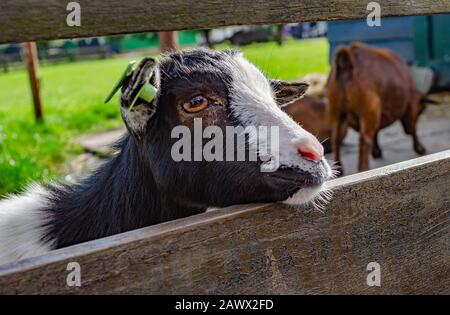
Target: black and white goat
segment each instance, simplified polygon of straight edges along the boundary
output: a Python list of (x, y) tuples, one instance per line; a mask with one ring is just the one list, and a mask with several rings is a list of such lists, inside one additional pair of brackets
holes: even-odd
[[(122, 116), (129, 132), (118, 144), (119, 153), (80, 184), (74, 185), (51, 184), (32, 187), (20, 196), (12, 196), (0, 202), (0, 264), (42, 254), (51, 250), (206, 211), (210, 207), (224, 207), (235, 204), (270, 202), (283, 202), (289, 204), (301, 204), (318, 198), (324, 189), (324, 182), (332, 176), (332, 170), (323, 157), (323, 148), (316, 138), (304, 130), (280, 109), (280, 104), (299, 98), (307, 88), (305, 84), (270, 81), (238, 52), (226, 51), (195, 50), (188, 52), (177, 52), (166, 56), (159, 61), (146, 57), (122, 86), (121, 103)], [(278, 126), (280, 138), (279, 149), (279, 168), (274, 172), (261, 173), (260, 168), (261, 161), (187, 161), (175, 162), (171, 156), (171, 148), (176, 140), (171, 137), (171, 130), (176, 126), (182, 125), (192, 128), (194, 118), (202, 117), (203, 125), (216, 125), (223, 129), (227, 126)], [(150, 103), (139, 98), (130, 110), (130, 103), (136, 98), (137, 92), (147, 78), (158, 91), (156, 96)]]

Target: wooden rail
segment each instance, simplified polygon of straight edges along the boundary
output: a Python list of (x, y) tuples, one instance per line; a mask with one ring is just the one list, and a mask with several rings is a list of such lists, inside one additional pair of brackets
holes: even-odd
[[(210, 0), (206, 1), (190, 0), (173, 0), (169, 1), (153, 0), (77, 0), (81, 8), (81, 26), (68, 26), (66, 22), (68, 0), (1, 0), (0, 5), (0, 43), (31, 41), (46, 39), (68, 38), (130, 33), (220, 27), (230, 25), (287, 23), (291, 22), (366, 18), (368, 0), (294, 0), (290, 1), (278, 0)], [(450, 0), (424, 0), (420, 1), (402, 0), (377, 0), (381, 7), (381, 16), (393, 16), (450, 13)]]
[[(450, 203), (450, 150), (328, 182), (336, 195), (323, 213), (308, 207), (293, 209), (280, 204), (267, 204), (224, 209), (153, 226), (55, 251), (47, 255), (0, 267), (0, 294), (109, 293), (216, 293), (229, 294), (294, 293), (381, 293), (449, 293)], [(81, 269), (81, 287), (68, 287), (66, 283), (68, 262), (79, 262)], [(381, 268), (381, 286), (368, 286), (366, 280), (368, 273), (366, 269), (369, 262), (378, 262)]]

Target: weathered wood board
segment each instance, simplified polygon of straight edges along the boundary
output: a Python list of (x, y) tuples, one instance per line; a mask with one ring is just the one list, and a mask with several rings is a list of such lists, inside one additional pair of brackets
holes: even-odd
[[(105, 293), (250, 294), (286, 293), (291, 294), (351, 294), (450, 293), (449, 235), (450, 195), (450, 150), (431, 155), (331, 181), (329, 185), (334, 191), (334, 198), (323, 213), (307, 206), (295, 209), (279, 204), (250, 205), (224, 209), (149, 227), (55, 251), (47, 255), (0, 267), (0, 294), (61, 294), (70, 293), (93, 294)], [(68, 287), (66, 283), (68, 262), (78, 262), (81, 267), (81, 287)], [(369, 262), (378, 262), (381, 268), (381, 286), (368, 286), (366, 280), (369, 273), (366, 269)]]
[[(70, 1), (52, 0), (1, 0), (0, 5), (0, 43), (30, 41), (49, 39), (68, 38), (130, 33), (221, 27), (229, 25), (289, 23), (291, 22), (364, 18), (368, 15), (366, 0), (296, 0), (290, 1), (274, 0), (270, 1), (258, 0), (210, 0), (206, 1), (190, 0), (173, 0), (169, 1), (151, 0), (77, 0), (81, 8), (81, 26), (68, 26), (66, 20), (69, 13), (67, 6)], [(382, 16), (393, 16), (450, 13), (450, 1), (424, 0), (420, 1), (400, 0), (378, 0)]]

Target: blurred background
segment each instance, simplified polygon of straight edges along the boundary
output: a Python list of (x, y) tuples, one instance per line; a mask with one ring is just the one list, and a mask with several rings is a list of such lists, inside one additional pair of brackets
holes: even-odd
[[(25, 59), (26, 55), (23, 44), (0, 45), (0, 198), (9, 193), (21, 191), (30, 182), (63, 177), (68, 180), (75, 180), (100, 163), (111, 154), (109, 147), (124, 131), (120, 117), (117, 98), (105, 105), (103, 101), (129, 61), (147, 55), (155, 56), (169, 48), (190, 49), (199, 45), (216, 49), (237, 48), (271, 78), (289, 80), (307, 80), (311, 85), (308, 94), (326, 105), (326, 82), (333, 54), (338, 46), (360, 41), (379, 47), (389, 48), (405, 59), (410, 66), (417, 88), (439, 101), (441, 105), (428, 108), (419, 123), (419, 135), (430, 153), (450, 148), (450, 19), (450, 15), (382, 18), (382, 27), (368, 27), (365, 20), (303, 23), (278, 25), (226, 27), (221, 29), (180, 31), (175, 33), (150, 33), (68, 40), (45, 41), (36, 43), (39, 65), (38, 71), (42, 116), (42, 121), (37, 122)], [(370, 162), (372, 168), (416, 157), (410, 140), (397, 124), (382, 131), (380, 144), (385, 151), (383, 159)], [(343, 157), (347, 173), (356, 172), (358, 135), (350, 132), (345, 141)], [(317, 124), (327, 124), (323, 117)]]

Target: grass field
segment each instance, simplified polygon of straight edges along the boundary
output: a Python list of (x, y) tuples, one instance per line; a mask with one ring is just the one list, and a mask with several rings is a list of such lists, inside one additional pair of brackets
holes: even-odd
[[(27, 74), (23, 69), (0, 75), (0, 197), (9, 192), (16, 192), (32, 181), (39, 181), (45, 178), (53, 178), (63, 173), (63, 164), (81, 152), (81, 148), (69, 141), (83, 133), (100, 131), (122, 126), (119, 116), (118, 104), (116, 100), (106, 104), (102, 103), (104, 98), (123, 70), (128, 60), (119, 58), (105, 60), (87, 61), (56, 65), (43, 66), (40, 71), (45, 120), (45, 124), (35, 124), (33, 117), (32, 104)], [(259, 66), (269, 77), (292, 80), (311, 72), (328, 72), (328, 43), (324, 38), (315, 40), (288, 41), (281, 47), (274, 43), (254, 44), (241, 48), (247, 58)], [(230, 46), (220, 45), (219, 49)]]

